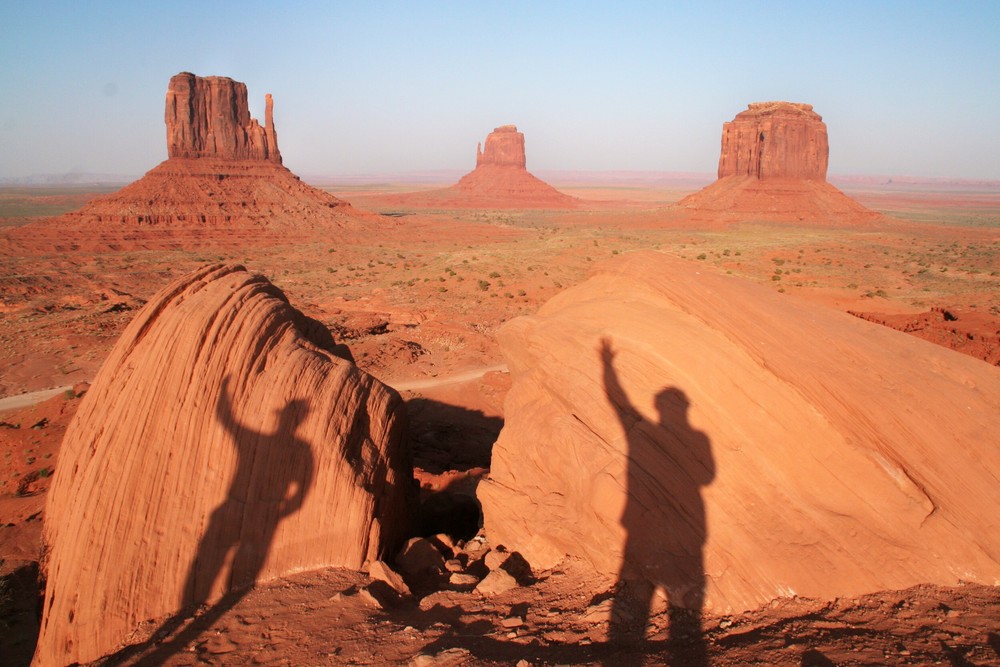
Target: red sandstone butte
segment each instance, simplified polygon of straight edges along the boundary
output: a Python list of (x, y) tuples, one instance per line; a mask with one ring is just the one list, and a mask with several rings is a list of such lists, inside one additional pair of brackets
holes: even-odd
[(249, 115), (246, 85), (225, 77), (200, 77), (183, 72), (171, 78), (166, 95), (165, 112), (168, 158), (137, 181), (114, 193), (94, 199), (78, 211), (28, 224), (10, 234), (12, 241), (28, 250), (69, 250), (107, 247), (186, 248), (218, 243), (239, 244), (270, 242), (297, 230), (335, 230), (340, 235), (371, 232), (379, 217), (354, 210), (349, 204), (324, 191), (308, 186), (282, 164), (273, 117), (273, 99), (267, 95), (264, 127)]
[(506, 125), (494, 129), (487, 137), (484, 150), (482, 144), (477, 145), (477, 153), (476, 168), (485, 165), (507, 166), (522, 169), (526, 169), (525, 144), (523, 133), (517, 131), (516, 126), (512, 125)]
[(996, 583), (1000, 578), (1000, 528), (989, 518), (1000, 515), (996, 470), (1000, 469), (1000, 369), (918, 338), (663, 254), (646, 251), (631, 254), (551, 299), (533, 316), (513, 319), (496, 332), (513, 380), (504, 408), (505, 424), (493, 449), (490, 476), (477, 488), (490, 541), (521, 553), (535, 568), (549, 568), (568, 555), (648, 591), (642, 580), (665, 588), (671, 604), (723, 614), (753, 609), (776, 598), (796, 595), (827, 600), (923, 584)]
[(826, 181), (829, 152), (827, 129), (821, 118), (809, 104), (785, 102), (752, 103), (731, 121), (724, 123), (717, 181), (680, 201), (672, 208), (696, 223), (773, 222), (828, 226), (851, 226), (868, 225), (882, 220), (882, 216), (857, 203)]
[(808, 104), (785, 102), (750, 103), (747, 109), (723, 125), (722, 146), (717, 177), (738, 176), (750, 176), (761, 179), (774, 178), (793, 178), (825, 181), (829, 154), (827, 130), (820, 115)]
[(167, 87), (165, 119), (167, 129), (168, 157), (192, 158), (211, 157), (233, 160), (265, 160), (282, 163), (273, 122), (273, 101), (270, 94), (266, 95), (265, 127), (261, 127), (257, 120), (250, 118), (246, 85), (226, 77), (213, 76), (199, 77), (191, 73), (183, 72), (172, 77)]
[(300, 571), (336, 566), (357, 569), (394, 551), (409, 528), (411, 471), (404, 447), (404, 407), (398, 394), (356, 367), (322, 324), (294, 309), (276, 286), (240, 266), (208, 266), (170, 284), (151, 299), (123, 333), (86, 394), (66, 434), (45, 511), (44, 537), (47, 553), (47, 585), (34, 665), (89, 664), (125, 644), (143, 639), (139, 625), (199, 604), (211, 604), (227, 593)]
[(442, 208), (564, 209), (578, 207), (579, 200), (563, 193), (528, 172), (526, 168), (525, 143), (524, 135), (513, 125), (503, 125), (490, 133), (485, 142), (477, 145), (475, 169), (464, 176), (454, 185), (447, 188), (422, 192), (383, 196), (377, 198), (379, 205), (394, 205)]
[(476, 168), (464, 176), (449, 190), (460, 193), (466, 197), (469, 206), (494, 207), (565, 208), (576, 206), (578, 200), (560, 192), (527, 171), (526, 164), (524, 135), (513, 125), (505, 125), (494, 129), (486, 138), (485, 145), (477, 145)]

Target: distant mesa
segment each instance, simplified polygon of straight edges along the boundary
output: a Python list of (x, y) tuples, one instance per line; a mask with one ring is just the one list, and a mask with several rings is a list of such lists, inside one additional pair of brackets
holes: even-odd
[(13, 240), (29, 246), (61, 250), (127, 244), (131, 247), (191, 247), (206, 243), (231, 242), (250, 243), (266, 241), (299, 230), (367, 231), (378, 218), (357, 211), (344, 201), (308, 185), (283, 166), (273, 119), (273, 99), (267, 94), (264, 126), (249, 115), (246, 85), (223, 76), (200, 77), (186, 72), (171, 77), (166, 94), (165, 116), (168, 159), (125, 188), (92, 201), (78, 211), (30, 224), (10, 234)]
[(504, 125), (494, 129), (487, 137), (485, 142), (477, 145), (475, 169), (461, 178), (455, 185), (447, 188), (409, 194), (377, 196), (377, 204), (423, 207), (461, 208), (514, 208), (561, 209), (578, 207), (579, 199), (562, 193), (526, 170), (525, 137), (514, 125)]
[(724, 123), (717, 181), (678, 202), (674, 208), (685, 212), (694, 221), (733, 223), (738, 222), (783, 222), (840, 226), (866, 225), (881, 220), (881, 215), (862, 206), (826, 181), (829, 153), (827, 127), (809, 104), (776, 101), (751, 104), (731, 121)]
[(215, 265), (200, 269), (166, 286), (148, 302), (123, 333), (100, 370), (67, 431), (47, 503), (44, 537), (48, 557), (44, 609), (34, 665), (89, 663), (141, 638), (139, 625), (291, 573), (332, 566), (357, 569), (394, 551), (409, 530), (412, 473), (404, 441), (404, 406), (398, 394), (358, 368), (322, 323), (306, 317), (269, 281), (238, 266)]
[(571, 208), (577, 206), (578, 200), (557, 190), (527, 171), (526, 164), (524, 135), (513, 125), (505, 125), (494, 129), (487, 137), (484, 145), (477, 145), (476, 169), (461, 178), (450, 190), (464, 194), (471, 204), (475, 203), (480, 206), (542, 208)]

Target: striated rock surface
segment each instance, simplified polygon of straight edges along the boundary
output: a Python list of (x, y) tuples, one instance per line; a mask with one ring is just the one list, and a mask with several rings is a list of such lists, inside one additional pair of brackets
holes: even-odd
[(93, 661), (132, 640), (139, 624), (282, 575), (327, 566), (358, 567), (395, 549), (408, 526), (412, 474), (403, 444), (403, 405), (397, 394), (357, 368), (321, 324), (297, 312), (274, 285), (240, 267), (211, 266), (176, 281), (151, 299), (123, 334), (96, 377), (66, 434), (46, 509), (44, 537), (48, 550), (44, 613), (34, 664), (57, 665)]
[(234, 160), (264, 160), (281, 163), (273, 121), (273, 101), (270, 94), (266, 95), (265, 127), (261, 127), (257, 120), (250, 118), (246, 85), (226, 77), (200, 77), (184, 71), (172, 77), (168, 85), (165, 115), (168, 157), (194, 158), (207, 157)]
[(184, 72), (171, 78), (167, 92), (165, 117), (169, 158), (135, 182), (114, 193), (95, 198), (78, 211), (32, 223), (10, 233), (11, 240), (20, 247), (63, 250), (129, 247), (189, 249), (200, 245), (272, 243), (279, 239), (287, 241), (289, 232), (336, 231), (341, 238), (352, 233), (370, 234), (377, 223), (387, 224), (376, 215), (359, 212), (337, 197), (308, 185), (283, 166), (274, 126), (272, 98), (267, 94), (264, 127), (249, 116), (246, 85), (225, 77), (200, 77)]
[(497, 332), (514, 380), (505, 405), (505, 424), (493, 451), (490, 479), (479, 486), (487, 533), (493, 542), (521, 552), (534, 567), (549, 568), (567, 554), (585, 560), (598, 571), (664, 587), (672, 605), (723, 613), (752, 609), (777, 597), (796, 595), (825, 599), (928, 583), (951, 586), (964, 581), (995, 585), (1000, 579), (1000, 525), (988, 517), (1000, 516), (1000, 442), (1000, 369), (910, 336), (651, 251), (629, 256), (548, 302), (536, 316), (514, 319)]
[(512, 167), (526, 169), (525, 145), (524, 136), (514, 125), (505, 125), (494, 129), (488, 136), (485, 143), (485, 150), (481, 144), (477, 146), (477, 155), (476, 166), (489, 165)]
[(753, 103), (731, 121), (724, 123), (717, 181), (679, 201), (673, 208), (673, 213), (680, 213), (692, 223), (709, 223), (772, 222), (827, 226), (850, 226), (869, 225), (883, 220), (883, 216), (862, 206), (826, 181), (829, 150), (826, 126), (811, 105), (786, 102)]
[(820, 115), (808, 104), (784, 102), (749, 103), (748, 109), (740, 113), (731, 121), (723, 124), (722, 145), (718, 174), (719, 179), (731, 176), (751, 176), (757, 178), (797, 178), (825, 181), (829, 154), (827, 131)]

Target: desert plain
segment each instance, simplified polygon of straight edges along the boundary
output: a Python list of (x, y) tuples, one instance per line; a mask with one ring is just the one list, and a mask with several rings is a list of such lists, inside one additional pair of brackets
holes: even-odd
[[(490, 590), (472, 585), (484, 580), (486, 553), (506, 553), (483, 526), (476, 489), (489, 478), (513, 380), (496, 332), (517, 317), (535, 315), (547, 302), (636, 254), (652, 251), (689, 274), (729, 277), (786, 300), (789, 311), (816, 308), (848, 315), (966, 356), (959, 364), (995, 379), (1000, 351), (1000, 184), (874, 177), (830, 178), (859, 208), (842, 215), (839, 200), (821, 215), (795, 213), (808, 194), (793, 183), (783, 190), (730, 195), (724, 213), (696, 205), (699, 189), (715, 181), (710, 175), (606, 173), (539, 175), (560, 194), (539, 188), (527, 199), (504, 201), (511, 187), (471, 196), (448, 178), (432, 184), (401, 180), (372, 183), (315, 182), (350, 223), (222, 228), (152, 224), (59, 227), (43, 219), (73, 213), (118, 191), (119, 186), (0, 188), (0, 500), (0, 653), (8, 664), (29, 664), (35, 651), (44, 594), (39, 582), (47, 492), (60, 468), (61, 441), (97, 373), (130, 322), (166, 286), (207, 265), (240, 265), (269, 279), (304, 316), (323, 324), (336, 343), (346, 345), (357, 366), (402, 396), (418, 510), (408, 534), (433, 539), (452, 584), (414, 580), (403, 594), (381, 565), (303, 570), (232, 591), (181, 627), (164, 618), (140, 618), (130, 638), (96, 664), (412, 664), (416, 665), (527, 664), (995, 664), (1000, 660), (1000, 589), (982, 582), (933, 583), (826, 598), (787, 593), (748, 610), (706, 605), (691, 635), (672, 634), (670, 610), (653, 602), (640, 640), (629, 643), (615, 633), (630, 620), (617, 602), (622, 584), (578, 559), (508, 568), (517, 585)], [(937, 356), (913, 354), (914, 373), (939, 363)], [(996, 449), (996, 432), (984, 432), (971, 446)], [(197, 162), (177, 162), (173, 174), (196, 170)], [(780, 340), (782, 320), (767, 325)], [(812, 358), (796, 360), (808, 376)]]

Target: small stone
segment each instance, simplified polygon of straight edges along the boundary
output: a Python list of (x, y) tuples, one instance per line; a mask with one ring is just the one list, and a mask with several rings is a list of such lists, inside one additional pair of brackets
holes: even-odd
[(485, 596), (489, 596), (498, 595), (517, 587), (517, 581), (508, 573), (500, 568), (492, 571), (476, 586), (475, 590)]
[(510, 552), (501, 552), (496, 550), (492, 550), (483, 557), (483, 561), (488, 569), (492, 571), (499, 569), (510, 556)]
[(471, 590), (476, 587), (480, 580), (476, 577), (472, 575), (461, 573), (452, 573), (449, 579), (449, 586), (456, 590)]
[(445, 569), (450, 572), (454, 573), (458, 572), (462, 572), (464, 568), (461, 562), (457, 559), (450, 559), (445, 562)]
[(369, 568), (369, 576), (374, 580), (378, 580), (384, 582), (400, 595), (405, 596), (411, 595), (411, 591), (400, 574), (391, 569), (387, 564), (380, 560), (372, 563)]
[(502, 619), (500, 624), (505, 628), (516, 628), (521, 626), (524, 624), (524, 620), (520, 618), (515, 616)]

